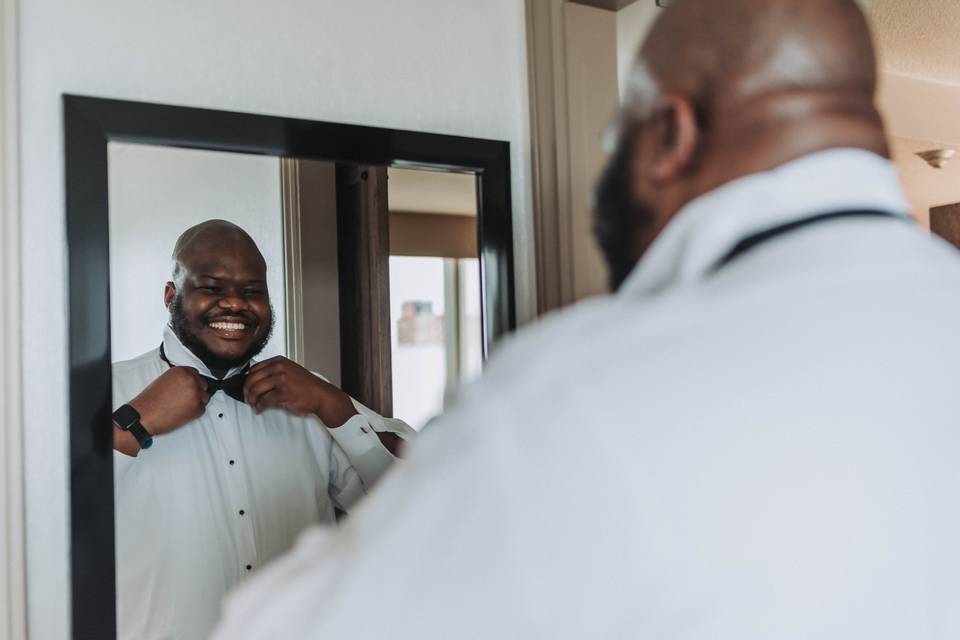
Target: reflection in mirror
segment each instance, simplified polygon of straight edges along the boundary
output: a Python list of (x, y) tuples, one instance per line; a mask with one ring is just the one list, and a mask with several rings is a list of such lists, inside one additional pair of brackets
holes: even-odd
[(480, 373), (482, 354), (475, 176), (110, 142), (108, 146), (109, 176), (111, 323), (115, 452), (114, 473), (118, 637), (123, 638), (204, 638), (217, 620), (223, 596), (243, 579), (290, 548), (303, 529), (316, 524), (333, 525), (363, 499), (415, 431), (442, 410), (458, 385)]
[(221, 218), (237, 224), (254, 238), (267, 263), (268, 286), (275, 315), (274, 333), (262, 356), (285, 355), (285, 313), (283, 269), (276, 267), (283, 264), (283, 223), (281, 208), (280, 164), (276, 158), (250, 155), (111, 142), (108, 146), (110, 228), (111, 348), (114, 361), (128, 360), (158, 346), (161, 332), (168, 319), (168, 312), (164, 304), (163, 289), (171, 274), (171, 254), (178, 236), (189, 227), (212, 218)]
[(476, 179), (474, 175), (395, 169), (388, 171), (390, 223), (390, 287), (391, 335), (394, 407), (416, 430), (440, 413), (459, 385), (479, 375), (482, 358), (479, 264), (477, 249)]

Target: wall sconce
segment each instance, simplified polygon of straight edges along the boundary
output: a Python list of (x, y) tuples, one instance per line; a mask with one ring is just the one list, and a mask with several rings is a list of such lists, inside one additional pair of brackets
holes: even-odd
[(956, 149), (948, 148), (937, 149), (921, 152), (915, 154), (926, 162), (932, 167), (936, 169), (942, 169), (957, 153)]

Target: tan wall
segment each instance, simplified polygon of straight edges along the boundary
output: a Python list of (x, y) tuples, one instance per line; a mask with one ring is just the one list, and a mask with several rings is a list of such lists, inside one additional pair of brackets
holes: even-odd
[(389, 214), (390, 254), (401, 256), (418, 256), (464, 258), (478, 258), (478, 239), (477, 218), (469, 216), (391, 210)]
[(886, 72), (882, 74), (878, 102), (891, 139), (891, 148), (900, 173), (901, 181), (913, 208), (914, 215), (921, 224), (928, 225), (930, 207), (960, 202), (960, 159), (955, 159), (943, 169), (933, 169), (913, 154), (919, 151), (945, 147), (960, 148), (960, 120), (956, 116), (960, 111), (960, 86)]
[[(893, 157), (897, 164), (901, 180), (917, 221), (925, 226), (929, 226), (929, 208), (960, 201), (960, 162), (955, 161), (939, 171), (932, 168), (914, 154), (919, 151), (945, 147), (960, 147), (960, 121), (955, 117), (960, 111), (960, 86), (892, 72), (891, 52), (884, 50), (882, 38), (877, 36), (881, 72), (877, 102), (886, 124)], [(870, 12), (870, 1), (863, 1), (872, 22), (880, 25), (880, 17)], [(878, 14), (883, 7), (877, 7)]]
[(960, 202), (960, 160), (955, 159), (942, 169), (933, 169), (915, 153), (945, 146), (941, 143), (897, 137), (892, 137), (891, 142), (891, 150), (899, 171), (900, 179), (907, 197), (911, 204), (913, 215), (923, 226), (929, 226), (929, 210), (934, 207)]

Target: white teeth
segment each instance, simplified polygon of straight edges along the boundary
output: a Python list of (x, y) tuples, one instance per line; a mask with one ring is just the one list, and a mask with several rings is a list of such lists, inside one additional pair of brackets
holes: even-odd
[(210, 323), (211, 327), (217, 330), (228, 330), (233, 331), (238, 330), (242, 330), (246, 327), (242, 323), (218, 321)]

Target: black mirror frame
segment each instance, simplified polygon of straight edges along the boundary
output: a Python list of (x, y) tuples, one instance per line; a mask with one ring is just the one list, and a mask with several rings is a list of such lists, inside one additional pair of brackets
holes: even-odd
[(515, 328), (514, 276), (509, 151), (507, 142), (261, 115), (76, 96), (64, 95), (66, 216), (68, 250), (70, 402), (72, 637), (83, 640), (116, 638), (116, 608), (112, 433), (109, 427), (112, 403), (111, 392), (107, 145), (111, 141), (365, 164), (431, 168), (477, 173), (478, 231), (482, 278), (484, 355), (494, 340)]

